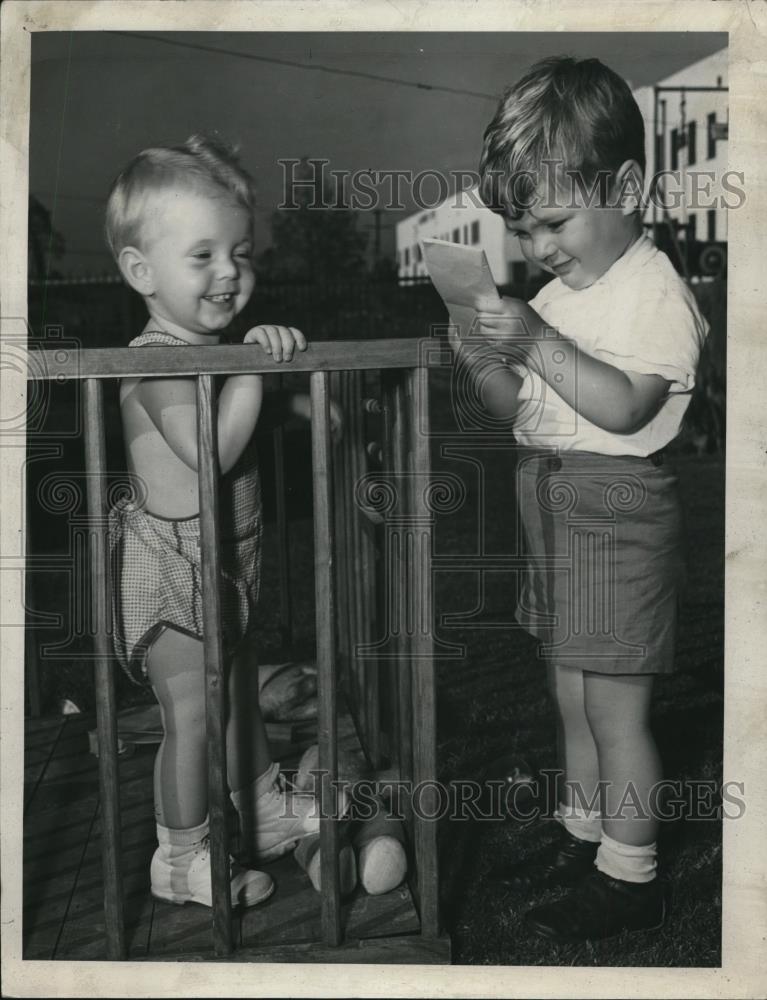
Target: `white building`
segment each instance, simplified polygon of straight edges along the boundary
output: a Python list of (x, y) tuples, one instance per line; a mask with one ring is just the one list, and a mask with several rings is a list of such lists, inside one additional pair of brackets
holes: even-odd
[[(672, 171), (663, 183), (665, 209), (648, 206), (644, 223), (663, 228), (670, 240), (669, 220), (680, 243), (688, 237), (704, 243), (727, 241), (727, 209), (722, 204), (722, 179), (728, 169), (727, 152), (728, 94), (727, 88), (728, 52), (725, 48), (650, 86), (635, 89), (634, 95), (646, 122), (646, 151), (648, 180), (656, 171)], [(497, 284), (525, 284), (526, 266), (517, 238), (508, 233), (501, 218), (482, 205), (475, 188), (453, 195), (434, 208), (415, 213), (395, 225), (398, 273), (401, 278), (422, 276), (426, 274), (418, 241), (428, 236), (483, 247)], [(730, 205), (738, 200), (734, 195), (728, 195)], [(665, 234), (656, 232), (659, 242)]]
[(649, 205), (644, 222), (660, 224), (667, 218), (686, 228), (678, 235), (702, 242), (724, 242), (727, 238), (727, 209), (722, 202), (737, 203), (737, 197), (721, 185), (728, 169), (727, 154), (728, 104), (728, 52), (725, 48), (648, 87), (639, 88), (634, 93), (646, 123), (646, 150), (648, 179), (653, 173), (668, 171), (663, 181), (664, 201), (666, 208)]
[(425, 238), (436, 238), (462, 244), (482, 247), (485, 251), (496, 284), (525, 283), (526, 265), (517, 239), (508, 232), (501, 217), (492, 212), (481, 203), (476, 187), (452, 195), (436, 207), (413, 214), (396, 224), (396, 245), (399, 277), (427, 276), (427, 272), (421, 257), (419, 241)]

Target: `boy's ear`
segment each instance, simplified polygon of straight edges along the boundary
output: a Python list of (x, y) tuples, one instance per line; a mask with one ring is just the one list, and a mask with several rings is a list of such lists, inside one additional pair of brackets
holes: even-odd
[(630, 215), (643, 209), (644, 193), (644, 174), (636, 160), (627, 160), (621, 165), (616, 174), (614, 189), (613, 205), (620, 208), (623, 215)]
[(121, 250), (118, 259), (118, 266), (126, 282), (136, 291), (143, 296), (150, 296), (154, 291), (152, 274), (150, 266), (139, 249), (129, 246)]

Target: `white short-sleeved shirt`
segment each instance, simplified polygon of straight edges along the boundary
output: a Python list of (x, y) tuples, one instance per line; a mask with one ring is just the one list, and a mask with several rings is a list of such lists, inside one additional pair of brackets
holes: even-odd
[(691, 396), (698, 359), (708, 328), (690, 289), (676, 272), (668, 258), (643, 234), (595, 283), (585, 289), (571, 290), (557, 277), (547, 284), (529, 303), (544, 320), (585, 352), (624, 371), (663, 376), (671, 385), (658, 413), (636, 433), (620, 434), (600, 429), (580, 415), (531, 369), (512, 365), (524, 377), (519, 399), (522, 404), (515, 423), (515, 435), (521, 444), (565, 450), (581, 450), (612, 455), (648, 456), (666, 445), (677, 435)]

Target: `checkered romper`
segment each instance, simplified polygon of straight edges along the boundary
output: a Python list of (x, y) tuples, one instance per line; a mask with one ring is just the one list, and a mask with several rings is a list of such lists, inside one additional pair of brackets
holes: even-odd
[[(113, 640), (117, 659), (133, 681), (146, 684), (146, 658), (148, 650), (166, 627), (201, 639), (203, 635), (200, 530), (199, 516), (177, 519), (162, 518), (138, 506), (132, 497), (119, 500), (109, 513), (109, 526), (113, 603)], [(260, 581), (262, 522), (261, 492), (255, 444), (252, 439), (235, 466), (221, 480), (219, 495), (220, 587), (222, 630), (225, 649), (230, 649), (252, 628)], [(130, 347), (185, 343), (168, 333), (149, 330), (131, 342)]]

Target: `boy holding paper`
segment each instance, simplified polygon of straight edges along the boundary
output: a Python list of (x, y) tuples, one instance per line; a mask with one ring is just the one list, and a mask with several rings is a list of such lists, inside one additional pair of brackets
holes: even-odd
[[(562, 827), (559, 838), (544, 855), (504, 870), (498, 877), (517, 890), (566, 885), (571, 892), (526, 914), (526, 924), (536, 933), (564, 943), (660, 926), (665, 916), (664, 894), (656, 877), (657, 789), (662, 776), (658, 752), (648, 722), (654, 675), (673, 670), (677, 599), (681, 578), (681, 522), (675, 474), (663, 449), (677, 434), (693, 388), (697, 362), (707, 329), (692, 295), (663, 253), (642, 233), (641, 207), (645, 162), (642, 116), (625, 81), (598, 61), (560, 57), (538, 63), (506, 93), (485, 133), (480, 169), (480, 196), (519, 238), (524, 255), (554, 277), (529, 304), (509, 298), (476, 297), (481, 348), (453, 338), (456, 360), (474, 370), (486, 408), (496, 417), (512, 421), (516, 439), (527, 448), (517, 471), (517, 496), (529, 563), (520, 591), (516, 620), (545, 644), (549, 686), (558, 711), (558, 748), (563, 779), (556, 816)], [(610, 529), (592, 532), (589, 551), (574, 551), (574, 522), (607, 523)]]

